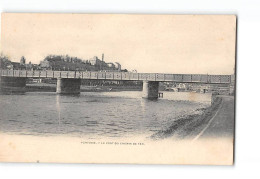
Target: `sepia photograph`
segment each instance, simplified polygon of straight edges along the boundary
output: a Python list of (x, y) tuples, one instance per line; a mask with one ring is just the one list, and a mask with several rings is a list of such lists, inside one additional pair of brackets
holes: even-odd
[(233, 165), (234, 159), (235, 123), (236, 65), (236, 45), (237, 17), (233, 15), (186, 15), (116, 14), (2, 13), (1, 18), (0, 97), (0, 162), (65, 163), (111, 163), (130, 164)]

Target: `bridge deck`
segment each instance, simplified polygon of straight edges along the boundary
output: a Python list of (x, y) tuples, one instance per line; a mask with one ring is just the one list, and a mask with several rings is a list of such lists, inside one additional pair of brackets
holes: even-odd
[(98, 72), (90, 71), (86, 72), (64, 71), (36, 71), (16, 70), (1, 70), (0, 75), (2, 76), (15, 77), (19, 77), (42, 78), (74, 78), (104, 80), (119, 80), (146, 81), (173, 82), (196, 83), (208, 83), (225, 84), (229, 84), (231, 81), (231, 75), (217, 75), (195, 74), (173, 74), (151, 73), (141, 73), (119, 72)]

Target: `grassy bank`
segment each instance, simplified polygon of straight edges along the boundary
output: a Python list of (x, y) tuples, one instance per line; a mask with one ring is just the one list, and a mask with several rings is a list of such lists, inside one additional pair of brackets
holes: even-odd
[(212, 117), (215, 115), (219, 108), (222, 102), (222, 98), (220, 97), (216, 97), (213, 102), (211, 106), (207, 108), (200, 109), (198, 109), (202, 111), (202, 114), (187, 115), (187, 116), (174, 120), (166, 130), (162, 130), (158, 132), (151, 136), (152, 139), (160, 139), (174, 136), (175, 137), (180, 139), (187, 138), (191, 138), (199, 134), (201, 130), (205, 127)]

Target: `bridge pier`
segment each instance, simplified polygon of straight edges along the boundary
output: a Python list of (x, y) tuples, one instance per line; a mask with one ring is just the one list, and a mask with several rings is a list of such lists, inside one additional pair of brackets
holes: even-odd
[(1, 76), (0, 79), (0, 93), (12, 94), (13, 93), (25, 93), (26, 89), (26, 77), (15, 77)]
[(57, 84), (56, 93), (61, 94), (80, 94), (81, 79), (77, 79), (63, 78), (57, 78)]
[(160, 82), (154, 81), (143, 81), (143, 93), (142, 97), (144, 98), (151, 99), (158, 99), (159, 83)]

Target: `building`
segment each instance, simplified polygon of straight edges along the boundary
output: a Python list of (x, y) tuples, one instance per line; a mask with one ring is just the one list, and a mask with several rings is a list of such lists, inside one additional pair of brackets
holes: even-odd
[(23, 65), (27, 64), (26, 63), (26, 60), (24, 56), (22, 56), (20, 60), (20, 64)]
[(115, 69), (115, 64), (114, 64), (110, 62), (108, 63), (106, 63), (109, 68)]
[(40, 62), (40, 65), (42, 69), (50, 69), (51, 67), (50, 62), (48, 60), (44, 60)]
[(16, 70), (22, 70), (26, 69), (26, 65), (24, 64), (22, 64), (18, 62), (11, 62), (11, 66), (10, 64), (9, 69)]
[(121, 71), (121, 64), (117, 62), (115, 62), (115, 69), (118, 69), (116, 70)]
[(94, 57), (88, 60), (91, 65), (96, 66), (100, 66), (101, 64), (101, 60), (97, 58), (99, 57), (95, 56)]
[(102, 68), (104, 65), (104, 63), (96, 56), (94, 56), (94, 57), (88, 60), (91, 65), (95, 66), (96, 71), (102, 70)]

